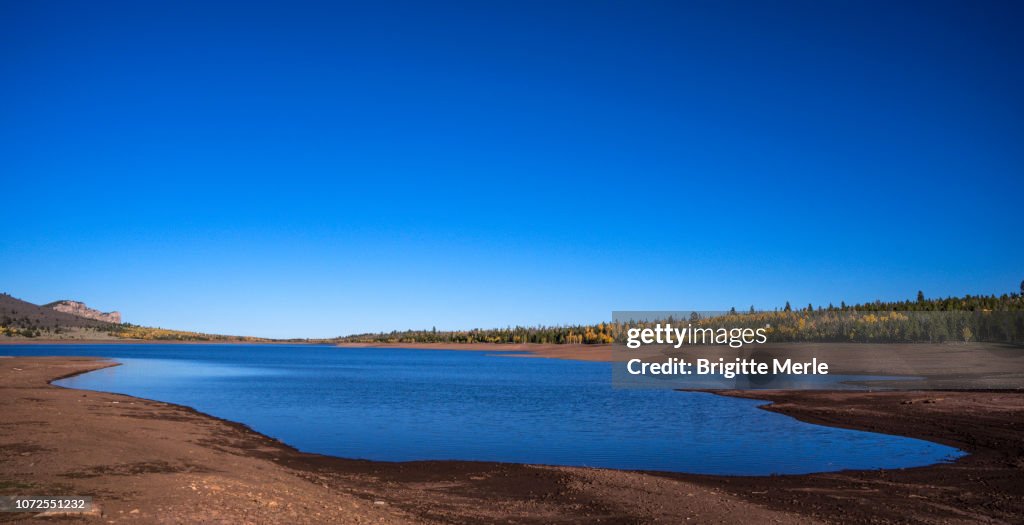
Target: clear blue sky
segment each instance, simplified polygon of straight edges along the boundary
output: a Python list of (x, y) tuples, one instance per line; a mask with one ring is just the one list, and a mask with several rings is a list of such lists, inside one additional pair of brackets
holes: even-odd
[(612, 310), (701, 309), (911, 298), (920, 288), (930, 295), (1013, 292), (1024, 277), (1024, 5), (1020, 2), (407, 2), (43, 2), (4, 0), (0, 6), (0, 221), (0, 290), (36, 303), (72, 297), (104, 309), (120, 309), (129, 322), (183, 329), (271, 336), (331, 336), (356, 332), (436, 326), (440, 329), (608, 320)]

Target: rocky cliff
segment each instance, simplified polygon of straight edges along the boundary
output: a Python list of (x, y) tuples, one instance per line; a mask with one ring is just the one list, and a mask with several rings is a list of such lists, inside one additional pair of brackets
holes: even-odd
[(83, 303), (78, 301), (63, 300), (47, 304), (45, 306), (57, 311), (85, 318), (106, 322), (120, 324), (121, 322), (121, 315), (118, 311), (110, 312), (102, 312), (96, 309), (90, 308)]

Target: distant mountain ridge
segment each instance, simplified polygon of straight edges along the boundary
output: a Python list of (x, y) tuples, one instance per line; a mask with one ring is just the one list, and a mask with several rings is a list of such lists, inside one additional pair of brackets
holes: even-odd
[(89, 307), (80, 301), (60, 300), (41, 306), (15, 298), (6, 293), (0, 293), (0, 339), (6, 340), (33, 339), (74, 340), (133, 340), (247, 342), (268, 342), (272, 340), (256, 337), (209, 334), (135, 325), (121, 322), (120, 312), (103, 312)]
[(0, 325), (5, 335), (32, 334), (39, 331), (53, 331), (61, 329), (79, 329), (108, 330), (115, 326), (113, 323), (80, 316), (41, 306), (18, 299), (5, 293), (0, 295)]
[(85, 318), (92, 319), (99, 321), (117, 324), (121, 323), (121, 315), (118, 311), (104, 312), (89, 307), (84, 303), (79, 301), (67, 300), (61, 300), (42, 305), (45, 308), (50, 308), (57, 311)]

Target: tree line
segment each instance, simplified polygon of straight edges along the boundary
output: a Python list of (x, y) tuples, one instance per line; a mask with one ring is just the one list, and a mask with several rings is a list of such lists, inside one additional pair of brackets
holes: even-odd
[(346, 343), (476, 343), (603, 344), (626, 341), (628, 330), (666, 322), (686, 322), (700, 327), (755, 328), (768, 327), (769, 342), (909, 342), (988, 341), (1024, 343), (1024, 280), (1020, 292), (997, 295), (966, 295), (961, 297), (927, 298), (920, 290), (914, 300), (869, 302), (849, 305), (845, 303), (793, 308), (790, 303), (770, 311), (758, 311), (752, 306), (744, 312), (734, 308), (723, 314), (702, 315), (694, 312), (689, 319), (621, 320), (590, 325), (526, 326), (452, 331), (412, 330), (356, 334), (337, 338), (331, 341)]

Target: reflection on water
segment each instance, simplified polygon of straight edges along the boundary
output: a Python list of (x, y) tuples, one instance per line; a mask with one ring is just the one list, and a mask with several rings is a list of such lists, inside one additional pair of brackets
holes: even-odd
[(768, 474), (918, 466), (953, 459), (962, 454), (955, 449), (914, 439), (812, 425), (756, 408), (760, 401), (722, 397), (705, 393), (612, 388), (610, 365), (603, 363), (491, 356), (485, 352), (388, 349), (351, 349), (290, 345), (63, 345), (4, 347), (4, 353), (15, 355), (98, 355), (116, 358), (124, 365), (62, 380), (60, 386), (115, 392), (190, 406), (218, 417), (240, 422), (305, 451), (348, 457), (392, 461), (442, 459), (478, 460), (723, 474)]

